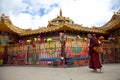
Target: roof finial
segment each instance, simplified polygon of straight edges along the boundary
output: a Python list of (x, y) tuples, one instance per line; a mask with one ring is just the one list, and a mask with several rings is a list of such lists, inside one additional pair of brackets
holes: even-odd
[(60, 7), (60, 17), (62, 17), (62, 11)]

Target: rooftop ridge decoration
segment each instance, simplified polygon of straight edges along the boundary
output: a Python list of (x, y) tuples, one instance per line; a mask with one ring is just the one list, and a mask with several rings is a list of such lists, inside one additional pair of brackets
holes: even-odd
[(8, 15), (7, 17), (3, 12), (0, 17), (0, 29), (1, 27), (0, 31), (5, 30), (7, 32), (13, 33), (17, 33), (18, 34), (23, 32), (25, 30), (23, 29), (22, 29), (18, 27), (17, 27), (14, 25), (13, 24)]
[(62, 17), (62, 10), (60, 8), (60, 17)]
[(0, 17), (0, 21), (2, 21), (6, 23), (12, 24), (11, 19), (10, 21), (9, 16), (5, 16), (5, 14), (3, 12)]
[(118, 11), (114, 12), (114, 15), (119, 15), (120, 17), (120, 8)]
[(55, 18), (50, 21), (48, 21), (48, 26), (46, 27), (50, 27), (63, 24), (73, 24), (74, 23), (73, 20), (69, 19), (71, 18), (65, 17), (62, 15), (62, 9), (60, 9), (59, 17), (58, 15), (57, 18)]

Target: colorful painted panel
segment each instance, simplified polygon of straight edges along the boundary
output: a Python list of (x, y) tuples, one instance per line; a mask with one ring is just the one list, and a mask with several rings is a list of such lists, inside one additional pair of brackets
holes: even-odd
[(27, 51), (26, 53), (27, 49), (27, 46), (23, 45), (10, 45), (8, 48), (8, 63), (11, 64), (25, 64), (26, 55)]
[(0, 35), (0, 45), (5, 46), (9, 45), (8, 44), (9, 36), (7, 35)]
[(103, 58), (103, 62), (106, 63), (111, 62), (115, 62), (115, 49), (114, 44), (113, 44), (110, 42), (103, 42), (102, 45), (103, 50), (104, 48)]
[(0, 52), (3, 53), (4, 51), (4, 47), (0, 46)]
[(55, 41), (53, 42), (48, 42), (44, 44), (44, 49), (41, 49), (39, 54), (39, 58), (40, 64), (45, 65), (49, 64), (53, 64), (53, 61), (58, 60), (60, 60), (60, 55), (61, 51), (60, 44), (61, 46), (60, 42)]
[(68, 57), (79, 56), (87, 56), (88, 54), (88, 43), (86, 41), (76, 40), (72, 41), (74, 40), (67, 40), (66, 43), (66, 50)]
[(56, 50), (56, 45), (54, 44), (56, 43), (50, 42), (46, 44), (46, 50), (48, 54), (54, 54)]

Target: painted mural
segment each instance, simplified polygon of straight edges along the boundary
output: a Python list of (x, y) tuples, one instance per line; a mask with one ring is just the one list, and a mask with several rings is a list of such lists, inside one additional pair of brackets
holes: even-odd
[(115, 62), (115, 53), (116, 55), (115, 50), (115, 46), (112, 42), (108, 41), (110, 42), (102, 42), (102, 47), (104, 51), (103, 54), (104, 61), (102, 62), (106, 63), (111, 62)]
[(79, 40), (75, 40), (75, 41), (70, 40), (66, 42), (66, 51), (68, 55), (68, 57), (79, 56), (79, 57), (82, 56), (87, 56), (87, 54), (88, 48), (87, 50), (88, 46), (88, 43), (84, 41)]
[(75, 64), (78, 65), (86, 65), (86, 64), (88, 61), (88, 42), (80, 39), (75, 39), (77, 40), (67, 40), (66, 44), (66, 48), (67, 58), (70, 59), (70, 57), (73, 61), (74, 59)]
[(41, 45), (40, 54), (39, 58), (40, 64), (53, 64), (53, 61), (56, 60), (60, 60), (61, 49), (61, 45), (59, 41), (55, 41), (53, 42), (42, 43)]
[[(30, 64), (34, 65), (32, 64), (38, 65), (36, 64), (43, 65), (53, 65), (54, 61), (58, 61), (59, 65), (60, 64), (61, 58), (61, 42), (56, 40), (56, 41), (45, 42), (39, 43), (34, 43), (34, 47), (33, 44), (19, 44), (8, 46), (8, 64), (22, 65), (26, 64)], [(65, 42), (65, 54), (66, 54), (65, 56), (66, 64), (68, 64), (72, 62), (75, 64), (73, 65), (80, 66), (87, 65), (88, 61), (88, 42), (87, 40), (79, 39), (67, 39)], [(110, 42), (103, 42), (101, 45), (104, 50), (103, 56), (104, 60), (105, 63), (110, 62), (114, 62), (115, 58), (114, 56), (115, 54), (115, 49), (112, 43)], [(4, 48), (0, 48), (1, 49), (0, 51), (4, 51), (2, 49)]]
[(25, 64), (26, 50), (26, 46), (24, 45), (12, 45), (8, 47), (8, 64)]
[(3, 61), (3, 59), (4, 47), (1, 47), (0, 45), (0, 65), (2, 65)]

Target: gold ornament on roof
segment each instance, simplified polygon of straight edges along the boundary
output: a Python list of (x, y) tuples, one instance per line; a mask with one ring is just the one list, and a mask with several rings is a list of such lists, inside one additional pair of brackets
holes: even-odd
[(4, 21), (3, 22), (12, 24), (11, 19), (10, 21), (9, 16), (5, 16), (5, 14), (3, 12), (2, 15), (0, 17), (0, 21)]
[(59, 16), (56, 17), (58, 18), (53, 19), (50, 21), (48, 21), (48, 27), (57, 26), (58, 25), (69, 24), (73, 24), (74, 23), (73, 20), (72, 20), (67, 17), (63, 17), (61, 8), (60, 11)]
[(120, 8), (118, 11), (114, 12), (114, 14), (119, 15), (120, 15)]

